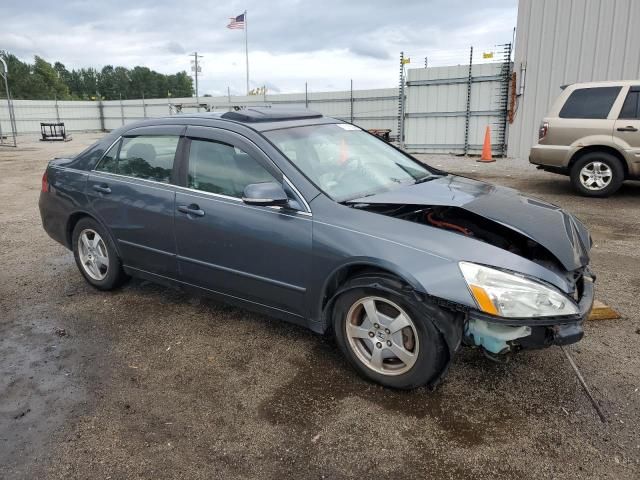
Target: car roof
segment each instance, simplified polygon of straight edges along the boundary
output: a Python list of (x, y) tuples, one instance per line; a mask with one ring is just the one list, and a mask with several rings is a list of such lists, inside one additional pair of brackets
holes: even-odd
[(622, 86), (633, 86), (640, 85), (640, 80), (618, 80), (616, 81), (610, 80), (606, 81), (584, 82), (574, 83), (560, 86), (560, 88), (564, 90), (568, 87), (572, 87), (572, 89), (579, 88), (605, 87)]
[[(320, 113), (312, 110), (301, 108), (297, 109), (285, 108), (251, 107), (222, 113), (218, 112), (196, 113), (182, 114), (178, 116), (182, 119), (215, 120), (224, 120), (245, 125), (257, 131), (264, 131), (310, 125), (338, 123), (345, 123), (341, 120), (329, 117), (325, 117)], [(177, 118), (175, 116), (166, 118)]]

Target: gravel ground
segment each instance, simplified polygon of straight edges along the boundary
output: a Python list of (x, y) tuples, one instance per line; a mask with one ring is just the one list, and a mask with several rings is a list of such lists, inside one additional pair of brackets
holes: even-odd
[(436, 391), (395, 392), (368, 383), (356, 376), (339, 354), (332, 341), (295, 326), (136, 279), (117, 292), (103, 293), (89, 287), (76, 269), (72, 254), (49, 238), (41, 228), (37, 204), (41, 175), (49, 158), (77, 152), (100, 136), (96, 134), (78, 134), (70, 143), (43, 143), (21, 137), (19, 149), (0, 148), (0, 383), (0, 478), (203, 478), (431, 478), (587, 478), (636, 479), (640, 477), (640, 314), (637, 304), (640, 288), (640, 184), (629, 183), (611, 199), (589, 200), (573, 195), (566, 177), (541, 172), (500, 159), (490, 166), (468, 159), (444, 156), (425, 157), (433, 166), (520, 189), (560, 205), (577, 214), (591, 230), (594, 240), (593, 267), (598, 276), (598, 298), (622, 312), (622, 320), (588, 322), (585, 339), (570, 349), (609, 421), (602, 425), (558, 348), (519, 354), (507, 365), (492, 363), (476, 350), (466, 348), (457, 358), (445, 383)]

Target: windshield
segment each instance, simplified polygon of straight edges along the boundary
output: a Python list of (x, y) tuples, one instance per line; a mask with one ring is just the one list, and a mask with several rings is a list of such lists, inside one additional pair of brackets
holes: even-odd
[(291, 128), (264, 132), (265, 136), (271, 140), (301, 171), (325, 193), (336, 201), (341, 202), (391, 190), (400, 186), (415, 183), (433, 175), (427, 167), (409, 158), (383, 141), (350, 124), (325, 124)]

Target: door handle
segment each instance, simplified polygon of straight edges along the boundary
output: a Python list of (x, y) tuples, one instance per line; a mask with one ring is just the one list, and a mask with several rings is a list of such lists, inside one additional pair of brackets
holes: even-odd
[(104, 194), (108, 194), (112, 192), (108, 185), (103, 183), (104, 184), (96, 184), (92, 187), (94, 191), (99, 192)]
[(621, 131), (636, 132), (638, 131), (638, 128), (631, 126), (627, 126), (625, 127), (621, 127), (617, 128), (617, 131)]
[(202, 217), (206, 214), (205, 213), (197, 204), (191, 204), (187, 206), (185, 205), (178, 206), (177, 209), (179, 212), (198, 217)]

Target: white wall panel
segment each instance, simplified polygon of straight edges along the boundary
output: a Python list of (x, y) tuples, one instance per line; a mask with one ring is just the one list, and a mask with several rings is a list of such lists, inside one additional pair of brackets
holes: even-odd
[[(405, 144), (408, 151), (438, 153), (464, 153), (469, 67), (465, 65), (451, 66), (413, 69), (407, 71), (405, 137)], [(472, 77), (470, 101), (469, 138), (468, 136), (469, 153), (476, 153), (481, 149), (486, 127), (490, 126), (494, 135), (500, 112), (501, 63), (486, 63), (472, 66)], [(498, 149), (496, 142), (492, 142), (493, 147)]]
[(539, 124), (561, 91), (562, 85), (580, 82), (607, 80), (640, 80), (640, 0), (519, 0), (514, 67), (520, 84), (521, 68), (526, 67), (526, 82), (523, 96), (519, 96), (514, 124), (510, 126), (508, 140), (508, 154), (526, 163), (530, 147), (536, 143)]

